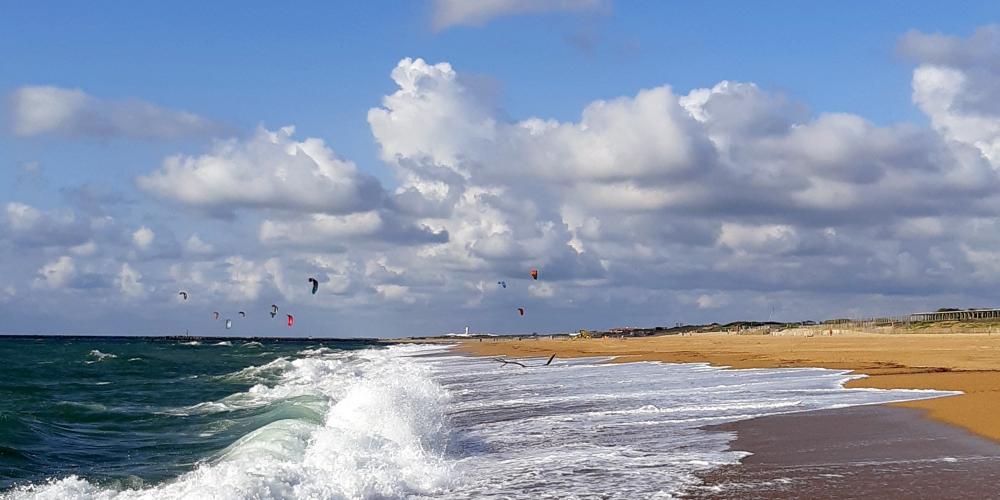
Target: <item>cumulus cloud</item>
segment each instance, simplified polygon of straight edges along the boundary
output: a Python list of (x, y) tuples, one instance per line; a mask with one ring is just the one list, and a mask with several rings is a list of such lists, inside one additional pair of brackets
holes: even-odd
[[(975, 217), (996, 213), (998, 178), (990, 164), (976, 147), (910, 124), (879, 126), (860, 116), (840, 113), (810, 114), (805, 106), (749, 83), (727, 82), (681, 94), (666, 86), (642, 90), (633, 95), (587, 104), (576, 121), (564, 122), (534, 116), (511, 122), (469, 88), (451, 65), (404, 58), (391, 74), (399, 89), (370, 111), (368, 119), (385, 161), (395, 168), (399, 184), (394, 195), (421, 209), (427, 226), (448, 229), (449, 242), (420, 250), (418, 263), (433, 263), (471, 275), (484, 272), (515, 277), (531, 264), (544, 266), (550, 280), (574, 282), (555, 295), (586, 297), (591, 286), (704, 288), (704, 284), (770, 289), (782, 286), (808, 288), (858, 272), (859, 289), (912, 288), (920, 274), (954, 265), (955, 255), (947, 258), (939, 240), (947, 229), (930, 221), (936, 214)], [(916, 247), (902, 254), (895, 239), (905, 237)], [(850, 269), (860, 259), (871, 265)]]
[(532, 297), (541, 298), (550, 298), (554, 296), (556, 292), (553, 286), (548, 283), (544, 282), (542, 283), (532, 283), (529, 287), (529, 293)]
[(22, 231), (33, 228), (41, 221), (42, 217), (41, 212), (34, 208), (25, 204), (19, 203), (8, 203), (6, 207), (7, 224), (10, 229), (14, 231)]
[(199, 235), (195, 233), (190, 236), (185, 243), (185, 250), (193, 254), (199, 254), (203, 255), (212, 253), (214, 249), (213, 245), (205, 242), (201, 239)]
[[(416, 219), (421, 207), (407, 206), (405, 192), (394, 198), (387, 194), (376, 179), (358, 170), (352, 162), (339, 158), (322, 140), (311, 138), (300, 141), (292, 140), (294, 128), (286, 127), (275, 132), (260, 129), (254, 137), (244, 140), (232, 140), (219, 143), (211, 153), (199, 156), (177, 156), (167, 159), (161, 169), (137, 180), (141, 187), (161, 197), (217, 214), (232, 215), (239, 211), (264, 211), (269, 215), (260, 223), (259, 238), (264, 244), (333, 249), (366, 241), (409, 245), (448, 241), (447, 229), (431, 228)], [(208, 253), (195, 235), (186, 243), (189, 253)]]
[(580, 12), (600, 10), (605, 8), (611, 3), (607, 0), (434, 0), (433, 7), (433, 22), (435, 29), (440, 30), (459, 25), (474, 26), (479, 26), (499, 17), (523, 14), (534, 14), (550, 12)]
[(13, 130), (16, 135), (27, 137), (48, 134), (53, 134), (79, 138), (128, 138), (149, 140), (204, 136), (218, 133), (222, 128), (211, 121), (189, 112), (166, 109), (138, 99), (115, 101), (96, 98), (79, 89), (70, 89), (51, 86), (24, 86), (15, 90), (9, 97)]
[(728, 297), (720, 293), (715, 294), (700, 294), (695, 301), (696, 304), (699, 309), (715, 309), (728, 304)]
[[(844, 224), (874, 212), (894, 217), (922, 216), (941, 211), (982, 211), (997, 175), (976, 151), (947, 141), (931, 131), (908, 125), (879, 127), (861, 117), (847, 114), (808, 115), (802, 106), (750, 84), (729, 82), (679, 95), (666, 86), (640, 91), (634, 96), (594, 102), (585, 107), (578, 122), (562, 122), (534, 117), (510, 123), (465, 88), (451, 65), (404, 59), (391, 74), (400, 88), (369, 113), (369, 122), (386, 161), (396, 166), (400, 184), (395, 194), (409, 196), (411, 206), (433, 206), (453, 219), (442, 223), (453, 237), (462, 233), (455, 220), (464, 194), (483, 190), (510, 204), (532, 207), (521, 211), (535, 221), (544, 216), (556, 225), (569, 222), (557, 212), (600, 218), (616, 214), (664, 213), (694, 217), (756, 217), (772, 223), (822, 225)], [(537, 206), (537, 200), (553, 200), (557, 203)], [(574, 237), (575, 248), (582, 248), (583, 238)], [(956, 203), (962, 197), (975, 203)]]
[(71, 247), (70, 247), (69, 251), (73, 254), (79, 256), (89, 256), (93, 255), (97, 252), (98, 248), (97, 244), (92, 240), (85, 243)]
[(115, 280), (115, 284), (123, 296), (132, 299), (139, 298), (145, 295), (146, 291), (144, 286), (141, 282), (143, 276), (140, 272), (134, 269), (127, 263), (123, 263)]
[(29, 247), (69, 247), (84, 244), (89, 240), (93, 232), (91, 224), (79, 218), (71, 212), (43, 211), (33, 206), (18, 202), (8, 202), (4, 208), (3, 219), (0, 219), (0, 240), (7, 239), (20, 246)]
[[(585, 108), (578, 123), (566, 123), (534, 118), (515, 123), (505, 123), (488, 104), (477, 99), (447, 63), (432, 64), (407, 58), (401, 61), (391, 74), (400, 89), (383, 100), (383, 107), (369, 110), (368, 121), (387, 161), (408, 160), (416, 165), (428, 163), (449, 168), (465, 178), (503, 179), (508, 181), (521, 176), (540, 178), (553, 184), (573, 183), (585, 180), (618, 182), (635, 181), (653, 177), (677, 181), (707, 175), (714, 166), (714, 152), (706, 137), (700, 133), (701, 126), (681, 107), (671, 88), (666, 86), (639, 92), (636, 96), (592, 103)], [(407, 177), (405, 187), (439, 198), (447, 194), (449, 187), (440, 185), (441, 179), (426, 178), (426, 172), (413, 171)]]
[(229, 257), (225, 262), (228, 266), (228, 279), (225, 285), (227, 295), (230, 300), (237, 301), (256, 300), (263, 288), (266, 270), (255, 263), (240, 256)]
[(61, 256), (56, 260), (45, 264), (39, 269), (34, 283), (37, 288), (60, 289), (68, 286), (75, 277), (77, 273), (75, 261), (72, 257), (66, 256)]
[(149, 228), (145, 226), (142, 226), (135, 231), (132, 235), (132, 242), (135, 247), (141, 250), (145, 250), (149, 248), (155, 239), (155, 233)]
[[(768, 317), (769, 311), (816, 311), (817, 316), (882, 307), (925, 307), (940, 297), (986, 297), (998, 276), (1000, 184), (991, 151), (997, 137), (988, 124), (1000, 115), (974, 96), (990, 92), (977, 44), (990, 33), (956, 40), (912, 34), (910, 57), (921, 57), (914, 72), (914, 102), (931, 117), (931, 127), (908, 124), (881, 125), (855, 114), (813, 112), (788, 96), (751, 83), (726, 81), (685, 92), (663, 85), (583, 105), (577, 118), (557, 120), (542, 116), (509, 117), (449, 64), (404, 58), (390, 74), (397, 88), (368, 112), (368, 121), (383, 160), (398, 181), (388, 190), (318, 139), (293, 140), (291, 129), (260, 131), (253, 137), (219, 142), (204, 156), (174, 156), (138, 183), (143, 189), (166, 200), (214, 214), (242, 214), (225, 237), (203, 242), (213, 220), (181, 242), (187, 262), (143, 262), (143, 276), (126, 280), (120, 263), (86, 266), (117, 252), (112, 241), (98, 239), (100, 252), (70, 251), (95, 240), (85, 234), (66, 247), (46, 247), (36, 286), (72, 286), (88, 274), (120, 275), (116, 285), (142, 283), (147, 293), (163, 281), (193, 291), (192, 300), (269, 303), (310, 297), (309, 308), (338, 309), (338, 317), (419, 318), (424, 324), (445, 325), (452, 315), (439, 313), (464, 304), (488, 325), (509, 330), (512, 308), (571, 311), (575, 314), (531, 314), (531, 328), (572, 328), (589, 321), (671, 324), (676, 320)], [(8, 206), (3, 223), (10, 233), (73, 225), (68, 217), (17, 204)], [(154, 219), (142, 219), (162, 233), (156, 241), (169, 238), (168, 226)], [(309, 296), (305, 277), (321, 280), (321, 294)], [(532, 266), (542, 270), (539, 282), (527, 277)], [(126, 231), (119, 231), (122, 247), (131, 245)], [(981, 127), (969, 125), (972, 118), (988, 121)], [(218, 259), (190, 258), (211, 253)]]
[(798, 243), (798, 237), (794, 228), (790, 226), (773, 224), (758, 226), (753, 226), (729, 223), (723, 223), (719, 237), (718, 243), (738, 252), (763, 252), (775, 254), (785, 253), (795, 248)]
[(138, 185), (154, 195), (190, 206), (228, 214), (240, 209), (277, 209), (335, 214), (346, 214), (372, 209), (382, 202), (383, 190), (376, 179), (359, 171), (353, 163), (340, 159), (321, 139), (310, 138), (300, 141), (293, 140), (294, 127), (286, 127), (274, 132), (262, 129), (246, 140), (234, 139), (217, 143), (212, 152), (201, 156), (171, 156), (158, 171), (138, 178)]
[(261, 223), (259, 235), (260, 241), (269, 244), (288, 244), (299, 246), (341, 248), (348, 243), (367, 242), (384, 242), (399, 245), (437, 243), (449, 240), (447, 230), (434, 231), (425, 226), (415, 226), (410, 221), (401, 220), (390, 213), (375, 211), (368, 211), (344, 215), (312, 214), (302, 217), (279, 219), (267, 219)]
[(408, 293), (410, 292), (409, 287), (404, 285), (390, 284), (380, 284), (375, 285), (375, 289), (380, 296), (387, 300), (396, 301), (400, 301), (408, 303), (413, 303), (416, 299)]
[(968, 38), (911, 31), (901, 38), (898, 48), (901, 54), (918, 64), (913, 76), (913, 101), (930, 119), (933, 126), (945, 137), (977, 148), (996, 168), (1000, 168), (1000, 73), (1000, 27), (992, 25), (979, 28)]

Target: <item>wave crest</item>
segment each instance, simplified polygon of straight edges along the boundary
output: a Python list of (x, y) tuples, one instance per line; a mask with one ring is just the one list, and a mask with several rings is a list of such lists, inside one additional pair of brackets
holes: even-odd
[(155, 487), (118, 489), (101, 487), (74, 475), (44, 484), (21, 487), (10, 493), (10, 498), (95, 498), (106, 499), (179, 498), (354, 498), (387, 497), (434, 494), (451, 484), (452, 466), (445, 454), (448, 438), (445, 410), (449, 395), (432, 379), (428, 368), (398, 355), (400, 350), (393, 348), (350, 353), (331, 351), (274, 365), (283, 367), (272, 385), (258, 384), (248, 391), (202, 405), (216, 409), (232, 408), (235, 402), (270, 407), (267, 423), (251, 431), (194, 470)]

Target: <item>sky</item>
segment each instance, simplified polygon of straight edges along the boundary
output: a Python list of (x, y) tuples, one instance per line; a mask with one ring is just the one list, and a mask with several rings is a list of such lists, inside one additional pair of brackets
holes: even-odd
[[(943, 307), (996, 307), (1000, 288), (1000, 29), (996, 2), (967, 2), (958, 10), (936, 2), (849, 2), (808, 6), (798, 2), (627, 2), (611, 0), (422, 0), (410, 2), (301, 2), (294, 5), (236, 2), (10, 2), (0, 22), (0, 333), (162, 335), (410, 336), (462, 331), (520, 333), (743, 320), (805, 320), (899, 314)], [(311, 295), (310, 276), (321, 284)]]

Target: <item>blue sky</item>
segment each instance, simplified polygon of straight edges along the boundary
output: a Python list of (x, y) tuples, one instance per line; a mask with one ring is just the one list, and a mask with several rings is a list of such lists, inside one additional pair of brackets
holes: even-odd
[[(446, 1), (313, 3), (290, 6), (233, 2), (156, 4), (22, 2), (8, 5), (0, 21), (0, 94), (6, 96), (0, 148), (0, 203), (29, 206), (61, 234), (77, 223), (97, 251), (12, 236), (14, 219), (6, 221), (7, 296), (0, 304), (12, 330), (150, 333), (203, 328), (176, 320), (177, 304), (136, 315), (128, 313), (194, 283), (170, 265), (205, 265), (201, 273), (223, 272), (226, 259), (240, 257), (259, 269), (268, 258), (300, 273), (331, 272), (308, 265), (328, 258), (355, 269), (382, 258), (397, 272), (388, 281), (365, 271), (325, 304), (302, 305), (302, 334), (320, 334), (329, 323), (340, 336), (371, 326), (375, 334), (394, 335), (406, 325), (427, 334), (477, 323), (496, 331), (552, 330), (631, 323), (652, 324), (759, 317), (779, 302), (789, 318), (903, 311), (950, 301), (979, 303), (991, 295), (989, 230), (994, 202), (968, 179), (989, 186), (991, 171), (965, 166), (953, 189), (911, 194), (934, 199), (918, 206), (891, 200), (879, 206), (824, 204), (757, 206), (752, 202), (677, 204), (680, 187), (716, 201), (737, 199), (716, 180), (700, 185), (664, 164), (648, 168), (627, 151), (630, 135), (615, 132), (632, 118), (607, 117), (607, 135), (589, 139), (616, 153), (608, 165), (567, 164), (537, 178), (518, 168), (565, 145), (566, 137), (544, 147), (517, 135), (534, 117), (584, 129), (583, 110), (597, 101), (637, 100), (624, 113), (661, 124), (643, 113), (661, 101), (638, 99), (641, 90), (669, 88), (672, 100), (726, 81), (753, 84), (754, 113), (780, 121), (784, 136), (747, 142), (703, 119), (664, 123), (665, 131), (697, 125), (706, 135), (652, 135), (650, 156), (670, 155), (678, 141), (712, 145), (718, 151), (687, 157), (700, 172), (726, 167), (725, 179), (754, 178), (759, 197), (770, 197), (768, 174), (794, 180), (812, 200), (877, 198), (880, 190), (931, 182), (921, 173), (894, 174), (894, 163), (905, 157), (950, 180), (958, 157), (975, 153), (986, 167), (993, 162), (986, 141), (955, 121), (992, 116), (956, 104), (913, 103), (916, 68), (950, 68), (970, 76), (967, 90), (993, 91), (980, 71), (997, 55), (989, 30), (1000, 8), (992, 2), (971, 2), (956, 10), (935, 2), (848, 2), (819, 6), (793, 2), (754, 4), (567, 0), (532, 4), (511, 0), (484, 17), (474, 6)], [(315, 138), (352, 168), (336, 171), (356, 188), (372, 175), (383, 200), (290, 208), (279, 191), (254, 200), (233, 196), (224, 203), (191, 198), (164, 183), (152, 187), (137, 180), (165, 170), (165, 159), (211, 156), (222, 140), (251, 146), (261, 133), (293, 124), (292, 142)], [(419, 163), (453, 170), (468, 197), (489, 191), (512, 206), (448, 207), (446, 215), (400, 209), (399, 193), (411, 187), (426, 197), (432, 183), (458, 185), (413, 169)], [(22, 89), (58, 88), (88, 98), (85, 116), (25, 134)], [(317, 214), (333, 217), (366, 214), (382, 228), (328, 233), (337, 243), (263, 241), (264, 221), (293, 225)], [(501, 300), (475, 283), (518, 278), (512, 259), (535, 251), (519, 266), (554, 265), (557, 287)], [(390, 74), (405, 58), (421, 58), (428, 66), (406, 66), (422, 77), (417, 102), (399, 102), (392, 122), (378, 129), (370, 113), (401, 88)], [(579, 201), (638, 186), (660, 185), (665, 202), (652, 209), (594, 207)], [(301, 299), (280, 291), (279, 280), (266, 272), (256, 292), (235, 295), (220, 287), (205, 308)], [(886, 137), (883, 142), (822, 158), (790, 159), (808, 140), (811, 152), (846, 147), (828, 131), (871, 126), (856, 137)], [(838, 281), (843, 258), (882, 270), (912, 258), (911, 267), (875, 283)], [(95, 123), (136, 116), (141, 105), (153, 106), (172, 132), (129, 131), (136, 122), (97, 131)], [(846, 186), (842, 174), (806, 174), (813, 159), (824, 169), (840, 160), (852, 179), (885, 178), (893, 183)], [(63, 257), (73, 262), (72, 280), (53, 285), (38, 277), (41, 268)], [(142, 275), (129, 301), (115, 301), (123, 264)], [(528, 326), (504, 313), (528, 300), (547, 315)], [(433, 101), (439, 110), (403, 129), (404, 107)], [(796, 265), (824, 270), (801, 285), (780, 277)], [(194, 234), (213, 248), (196, 259), (181, 249)], [(477, 253), (487, 240), (470, 227), (510, 237), (486, 254)], [(154, 243), (138, 250), (128, 246), (140, 226), (155, 232)], [(966, 223), (977, 238), (944, 244), (949, 230)], [(935, 287), (934, 277), (950, 270), (970, 278)], [(603, 234), (614, 219), (636, 224), (620, 235)], [(849, 233), (851, 245), (870, 239), (869, 253), (831, 240)], [(903, 147), (929, 138), (942, 143), (924, 152)], [(820, 119), (832, 112), (857, 118), (865, 125)], [(453, 281), (416, 270), (454, 268)], [(489, 123), (489, 145), (468, 131)], [(851, 221), (863, 213), (874, 214), (882, 225)], [(110, 229), (94, 230), (97, 216), (111, 217)], [(199, 126), (185, 128), (182, 111), (198, 118)], [(70, 94), (40, 93), (38, 99), (70, 99)], [(581, 236), (589, 219), (604, 229)], [(519, 234), (512, 226), (535, 226), (537, 234)], [(83, 187), (94, 197), (83, 207), (78, 195)], [(788, 248), (768, 257), (761, 250), (787, 244)], [(774, 297), (747, 305), (762, 290)], [(802, 140), (800, 124), (818, 131)], [(503, 158), (522, 158), (522, 165), (505, 165)], [(462, 15), (444, 23), (449, 8)], [(46, 306), (69, 311), (52, 317)], [(931, 240), (907, 240), (914, 231)], [(467, 300), (471, 289), (487, 298)], [(535, 172), (561, 160), (550, 157)]]
[[(337, 149), (373, 171), (383, 170), (363, 121), (367, 110), (394, 86), (385, 76), (400, 58), (408, 56), (447, 62), (495, 81), (503, 109), (514, 118), (538, 115), (573, 120), (586, 103), (668, 83), (680, 90), (709, 86), (723, 79), (752, 82), (791, 94), (817, 110), (861, 113), (878, 123), (923, 119), (914, 109), (906, 92), (912, 67), (894, 56), (895, 39), (910, 29), (963, 35), (999, 16), (1000, 8), (991, 2), (969, 3), (958, 13), (935, 2), (853, 2), (822, 6), (792, 2), (734, 5), (729, 2), (620, 4), (573, 16), (563, 13), (499, 18), (481, 27), (458, 26), (439, 32), (433, 30), (428, 2), (314, 3), (293, 8), (232, 2), (122, 5), (114, 2), (68, 5), (62, 2), (32, 2), (11, 6), (0, 22), (5, 36), (0, 41), (0, 88), (7, 91), (31, 83), (86, 89), (89, 93), (110, 98), (132, 96), (173, 108), (196, 110), (244, 130), (262, 123), (274, 127), (293, 122), (304, 134), (329, 138)], [(588, 52), (569, 41), (576, 35), (593, 37), (595, 46)]]

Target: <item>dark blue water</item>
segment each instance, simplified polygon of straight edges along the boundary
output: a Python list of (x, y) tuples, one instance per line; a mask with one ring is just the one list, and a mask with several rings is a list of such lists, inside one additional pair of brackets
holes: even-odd
[(265, 365), (280, 358), (294, 359), (302, 350), (324, 346), (338, 351), (377, 347), (374, 343), (359, 341), (310, 341), (221, 339), (193, 341), (133, 338), (34, 338), (0, 337), (0, 491), (22, 484), (75, 475), (102, 486), (133, 488), (171, 478), (194, 468), (200, 460), (223, 449), (254, 429), (288, 416), (289, 407), (274, 408), (257, 406), (227, 411), (223, 420), (218, 414), (177, 411), (251, 389), (259, 379), (231, 375), (247, 368)]

